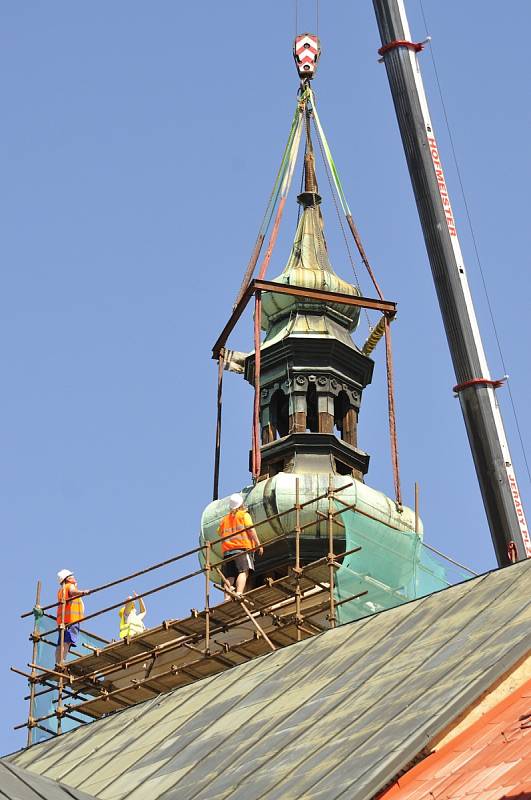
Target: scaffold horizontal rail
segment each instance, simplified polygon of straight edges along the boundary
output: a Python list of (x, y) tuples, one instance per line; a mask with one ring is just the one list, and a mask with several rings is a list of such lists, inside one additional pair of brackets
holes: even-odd
[[(213, 628), (219, 650), (206, 650), (191, 644), (190, 639), (204, 640), (204, 626), (200, 626), (205, 612), (197, 612), (182, 620), (169, 621), (126, 642), (122, 641), (113, 643), (103, 650), (68, 663), (68, 674), (62, 677), (70, 690), (77, 685), (84, 695), (94, 694), (92, 698), (71, 706), (66, 702), (63, 707), (96, 718), (115, 710), (134, 704), (208, 676), (212, 675), (270, 651), (267, 641), (255, 630), (238, 603), (228, 601), (214, 607), (218, 629)], [(323, 593), (328, 591), (328, 586), (316, 586), (316, 578), (326, 576), (326, 570), (321, 561), (303, 567), (301, 576), (290, 575), (244, 594), (244, 599), (275, 647), (283, 647), (297, 641), (299, 625), (295, 612), (295, 587), (298, 579), (304, 588), (302, 611), (303, 618), (321, 616), (324, 623), (328, 601), (323, 601)], [(321, 632), (325, 626), (308, 621), (308, 627), (303, 626), (302, 639)], [(130, 652), (136, 640), (152, 646), (150, 651)], [(187, 635), (160, 642), (161, 638), (175, 631), (192, 631)], [(34, 664), (35, 668), (41, 669), (41, 676), (35, 680), (48, 683), (50, 670), (45, 670)], [(153, 658), (157, 664), (146, 678), (148, 663)], [(54, 716), (56, 712), (35, 720), (41, 722)], [(285, 595), (291, 589), (292, 595)]]

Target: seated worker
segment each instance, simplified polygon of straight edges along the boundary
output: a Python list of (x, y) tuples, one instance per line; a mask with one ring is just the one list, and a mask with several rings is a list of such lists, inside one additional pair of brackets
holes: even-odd
[(84, 616), (84, 606), (81, 596), (88, 594), (88, 590), (79, 590), (74, 574), (70, 570), (64, 569), (58, 572), (57, 576), (60, 586), (58, 592), (57, 623), (59, 627), (64, 626), (64, 634), (61, 638), (61, 630), (59, 630), (56, 652), (56, 668), (62, 669), (70, 648), (76, 644), (80, 628), (80, 622)]
[[(234, 533), (235, 535), (222, 541), (222, 549), (224, 560), (222, 567), (222, 573), (228, 586), (235, 587), (236, 593), (240, 595), (244, 592), (250, 570), (254, 570), (254, 553), (249, 551), (256, 547), (259, 555), (263, 556), (263, 549), (253, 526), (253, 522), (250, 515), (243, 506), (243, 498), (241, 494), (237, 493), (230, 496), (229, 501), (230, 511), (221, 521), (217, 531), (221, 537)], [(231, 599), (231, 595), (225, 591), (225, 600)], [(245, 531), (245, 527), (250, 529)]]
[[(124, 638), (136, 635), (145, 631), (145, 625), (143, 621), (147, 610), (142, 597), (139, 597), (134, 591), (133, 596), (129, 596), (124, 606), (119, 610), (120, 626), (120, 630), (119, 634), (120, 638)], [(138, 598), (140, 613), (136, 612), (135, 598)]]

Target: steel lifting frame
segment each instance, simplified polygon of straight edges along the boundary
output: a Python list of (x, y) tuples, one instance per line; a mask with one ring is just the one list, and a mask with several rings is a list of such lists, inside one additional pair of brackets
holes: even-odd
[[(397, 303), (387, 300), (347, 295), (342, 293), (278, 283), (261, 279), (252, 279), (237, 302), (230, 317), (212, 348), (212, 358), (218, 361), (217, 401), (217, 416), (215, 440), (214, 474), (213, 479), (213, 500), (218, 499), (220, 466), (222, 414), (222, 395), (224, 360), (224, 350), (228, 339), (251, 299), (255, 298), (254, 346), (256, 355), (255, 374), (255, 393), (253, 423), (253, 477), (258, 478), (260, 443), (257, 436), (259, 411), (260, 371), (260, 335), (261, 299), (262, 291), (288, 295), (326, 303), (335, 303), (362, 308), (381, 311), (386, 321), (387, 327), (397, 314)], [(401, 504), (400, 491), (398, 487), (396, 501)], [(387, 388), (392, 395), (392, 384)], [(395, 480), (399, 487), (398, 476)]]

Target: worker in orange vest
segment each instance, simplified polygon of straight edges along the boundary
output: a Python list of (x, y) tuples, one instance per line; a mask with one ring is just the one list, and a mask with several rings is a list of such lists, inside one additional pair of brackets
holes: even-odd
[(76, 644), (80, 628), (80, 622), (84, 616), (84, 605), (81, 597), (88, 594), (88, 590), (82, 590), (78, 589), (75, 576), (70, 570), (64, 569), (58, 572), (57, 576), (60, 586), (58, 591), (57, 624), (60, 630), (64, 625), (64, 636), (61, 638), (61, 629), (59, 632), (56, 653), (56, 668), (62, 669), (70, 648)]
[[(235, 535), (222, 541), (222, 549), (224, 561), (222, 568), (222, 573), (228, 586), (235, 588), (237, 594), (243, 594), (248, 579), (249, 571), (254, 570), (254, 548), (258, 548), (257, 553), (262, 556), (263, 550), (253, 525), (252, 517), (243, 506), (243, 498), (241, 494), (237, 493), (230, 496), (229, 501), (230, 512), (221, 521), (217, 531), (222, 538), (234, 532)], [(231, 599), (231, 595), (225, 591), (225, 600)]]

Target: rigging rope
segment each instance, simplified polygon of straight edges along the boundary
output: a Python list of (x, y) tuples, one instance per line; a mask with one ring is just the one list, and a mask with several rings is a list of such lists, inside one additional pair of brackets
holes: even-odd
[[(434, 47), (429, 36), (429, 47), (436, 82), (454, 163), (459, 184), (471, 237), (489, 313), (499, 356), (506, 379), (510, 401), (528, 478), (531, 484), (531, 470), (528, 462), (515, 403), (507, 370), (490, 298), (484, 273), (474, 229), (460, 169), (453, 137), (436, 62)], [(422, 0), (419, 0), (419, 4), (427, 38), (428, 36), (428, 24)]]
[[(316, 126), (317, 134), (317, 138), (323, 163), (336, 213), (347, 251), (350, 262), (356, 281), (358, 288), (360, 287), (360, 282), (353, 257), (344, 226), (343, 220), (339, 211), (336, 193), (334, 190), (328, 162), (325, 155), (322, 141)], [(363, 309), (364, 311), (369, 331), (373, 329), (367, 309)]]
[(292, 180), (300, 144), (303, 124), (302, 113), (299, 116), (286, 167), (279, 193), (280, 200), (267, 249), (266, 253), (259, 271), (258, 279), (264, 279), (273, 250), (277, 240), (280, 223)]
[[(341, 182), (338, 171), (336, 167), (317, 112), (314, 93), (309, 89), (311, 103), (316, 126), (337, 192), (340, 201), (359, 253), (380, 299), (385, 299), (367, 257), (363, 245), (352, 216)], [(387, 378), (388, 412), (391, 456), (396, 503), (401, 506), (402, 502), (398, 450), (398, 443), (396, 425), (396, 416), (394, 394), (394, 375), (390, 328), (390, 318), (385, 316), (385, 325), (386, 369)]]
[[(307, 93), (305, 89), (299, 98), (294, 119), (295, 128), (285, 163), (284, 174), (279, 189), (280, 200), (267, 249), (258, 274), (259, 279), (264, 279), (277, 239), (281, 220), (286, 201), (291, 185), (299, 150), (303, 126), (303, 114), (307, 100)], [(254, 478), (258, 478), (261, 470), (260, 433), (260, 370), (261, 354), (260, 350), (261, 316), (261, 293), (256, 291), (255, 302), (254, 328), (255, 368), (255, 389), (252, 434), (252, 472)]]
[(254, 272), (276, 205), (288, 164), (288, 160), (297, 128), (297, 124), (300, 117), (300, 101), (298, 100), (294, 114), (286, 146), (284, 150), (280, 166), (277, 173), (273, 187), (252, 253), (238, 293), (233, 307), (235, 307), (245, 292)]
[[(340, 179), (317, 112), (314, 94), (309, 85), (302, 86), (286, 147), (255, 247), (237, 299), (242, 296), (250, 282), (275, 206), (280, 198), (267, 249), (258, 274), (259, 280), (264, 278), (275, 246), (285, 204), (291, 185), (299, 150), (303, 127), (306, 126), (306, 136), (311, 146), (309, 121), (307, 117), (309, 100), (312, 107), (312, 112), (336, 210), (341, 221), (332, 185), (333, 184), (362, 259), (381, 300), (383, 296), (369, 263), (352, 217)], [(261, 292), (257, 291), (255, 297), (254, 330), (255, 366), (254, 384), (255, 388), (252, 433), (252, 472), (255, 479), (259, 477), (261, 469), (260, 413), (261, 311)], [(390, 328), (390, 317), (385, 317), (386, 364), (389, 426), (396, 504), (402, 506), (395, 411), (393, 367)], [(356, 279), (359, 283), (351, 253), (347, 242), (347, 249)]]
[(213, 482), (213, 500), (217, 500), (219, 496), (219, 479), (220, 465), (221, 443), (222, 413), (222, 400), (223, 380), (224, 360), (225, 350), (222, 348), (219, 355), (218, 362), (217, 397), (216, 432), (215, 437), (214, 481)]
[(255, 297), (254, 330), (255, 363), (254, 397), (253, 421), (252, 432), (252, 474), (255, 479), (259, 477), (261, 469), (261, 452), (260, 429), (260, 420), (259, 416), (260, 408), (260, 390), (261, 356), (260, 338), (261, 330), (261, 292), (257, 291)]
[(319, 136), (322, 141), (323, 147), (330, 169), (339, 199), (345, 216), (347, 216), (351, 213), (341, 182), (340, 178), (329, 147), (328, 142), (324, 133), (317, 110), (315, 96), (311, 88), (309, 88), (309, 96), (312, 106), (314, 120)]
[(317, 130), (322, 143), (334, 182), (338, 196), (361, 258), (366, 268), (380, 299), (383, 299), (383, 294), (379, 286), (364, 250), (363, 245), (352, 216), (333, 157), (321, 124), (315, 104), (315, 96), (310, 88), (310, 98), (312, 103), (314, 116)]

